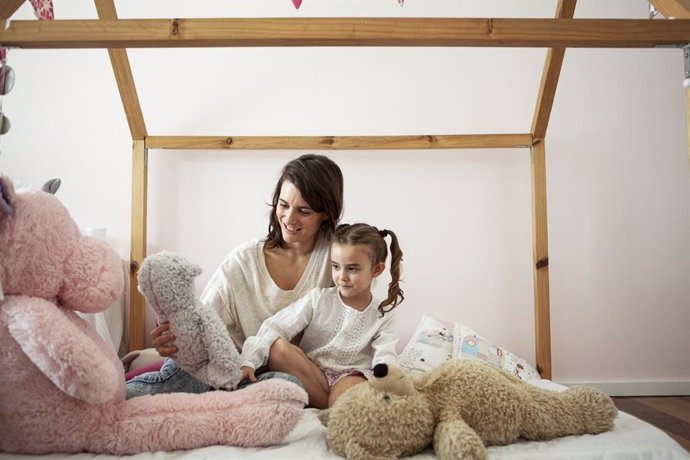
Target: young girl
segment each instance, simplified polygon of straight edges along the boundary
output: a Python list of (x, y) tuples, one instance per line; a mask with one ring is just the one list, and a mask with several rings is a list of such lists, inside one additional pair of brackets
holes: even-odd
[[(304, 297), (264, 321), (256, 336), (247, 338), (242, 349), (242, 378), (255, 382), (254, 370), (267, 363), (271, 370), (292, 374), (302, 382), (309, 395), (309, 405), (321, 409), (331, 406), (345, 390), (372, 377), (372, 367), (378, 363), (397, 364), (395, 346), (398, 339), (393, 310), (404, 298), (399, 282), (402, 254), (395, 234), (388, 230), (381, 230), (366, 224), (339, 224), (332, 239), (331, 252), (333, 288), (314, 288)], [(387, 299), (381, 302), (371, 294), (372, 281), (384, 271), (388, 251), (385, 240), (388, 235), (391, 239), (391, 278)], [(303, 333), (299, 348), (289, 342), (302, 331)]]

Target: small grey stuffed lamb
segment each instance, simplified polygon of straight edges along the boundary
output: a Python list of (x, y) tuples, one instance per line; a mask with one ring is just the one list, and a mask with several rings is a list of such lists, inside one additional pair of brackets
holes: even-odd
[(198, 379), (218, 389), (235, 389), (240, 380), (240, 360), (238, 352), (225, 326), (216, 311), (198, 301), (194, 291), (194, 279), (203, 272), (200, 267), (189, 262), (178, 254), (168, 251), (163, 251), (147, 257), (142, 263), (138, 273), (138, 288), (158, 315), (159, 322), (170, 321), (170, 330), (176, 336), (175, 343), (178, 349), (176, 360), (178, 365)]

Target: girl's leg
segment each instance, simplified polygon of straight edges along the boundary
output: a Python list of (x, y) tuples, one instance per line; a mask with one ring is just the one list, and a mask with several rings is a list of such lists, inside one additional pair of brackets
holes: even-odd
[(321, 409), (325, 409), (328, 405), (328, 397), (329, 393), (327, 380), (322, 370), (312, 361), (308, 358), (300, 348), (279, 337), (273, 344), (269, 352), (269, 368), (273, 371), (284, 372), (292, 375), (298, 378), (303, 384), (309, 396), (309, 405)]
[(329, 407), (333, 406), (335, 402), (345, 391), (354, 386), (358, 384), (366, 382), (367, 380), (364, 376), (360, 375), (349, 375), (344, 377), (337, 381), (331, 390), (328, 399), (328, 405)]
[(167, 358), (159, 371), (146, 373), (138, 376), (127, 382), (127, 399), (139, 396), (155, 394), (180, 392), (189, 393), (203, 393), (211, 390), (212, 387), (198, 380), (188, 373), (180, 368), (174, 360)]

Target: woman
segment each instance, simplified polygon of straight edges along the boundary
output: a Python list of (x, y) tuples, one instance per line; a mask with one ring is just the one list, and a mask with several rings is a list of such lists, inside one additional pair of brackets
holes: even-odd
[[(327, 287), (331, 285), (330, 255), (330, 238), (342, 214), (343, 204), (343, 179), (341, 170), (333, 161), (323, 155), (305, 154), (285, 165), (274, 190), (267, 237), (241, 244), (228, 255), (209, 281), (200, 298), (201, 302), (214, 307), (225, 324), (236, 346), (240, 350), (247, 337), (255, 335), (264, 320), (301, 297), (314, 287)], [(156, 327), (151, 333), (154, 345), (161, 356), (167, 357), (160, 371), (141, 375), (127, 382), (127, 398), (148, 394), (179, 392), (198, 393), (208, 391), (212, 388), (179, 368), (173, 359), (177, 350), (167, 322)]]

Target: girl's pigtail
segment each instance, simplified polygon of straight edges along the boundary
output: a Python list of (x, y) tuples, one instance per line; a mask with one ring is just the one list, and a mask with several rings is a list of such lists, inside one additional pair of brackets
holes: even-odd
[(401, 263), (403, 254), (400, 248), (397, 237), (393, 231), (387, 230), (382, 230), (379, 233), (383, 239), (386, 235), (390, 235), (391, 239), (390, 249), (391, 257), (390, 273), (392, 278), (388, 289), (388, 298), (379, 305), (378, 309), (382, 316), (396, 308), (404, 299), (404, 295), (403, 291), (400, 287)]

